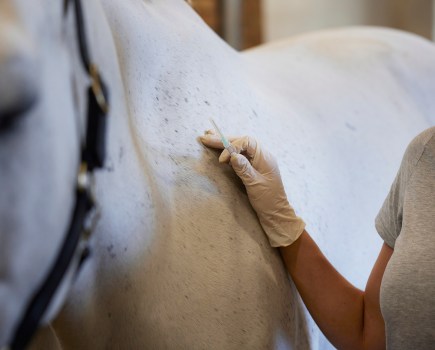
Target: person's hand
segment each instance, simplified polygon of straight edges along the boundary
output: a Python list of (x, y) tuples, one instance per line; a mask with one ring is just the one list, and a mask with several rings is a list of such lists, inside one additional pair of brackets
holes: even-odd
[[(219, 162), (224, 163), (230, 162), (237, 175), (240, 177), (246, 188), (249, 199), (259, 218), (261, 224), (269, 239), (270, 244), (274, 247), (287, 246), (293, 243), (303, 232), (305, 228), (305, 224), (303, 220), (295, 215), (294, 210), (288, 202), (282, 182), (277, 162), (273, 156), (267, 151), (261, 148), (259, 143), (253, 138), (248, 136), (242, 137), (232, 137), (229, 140), (237, 152), (230, 155), (226, 149), (222, 152), (219, 158)], [(211, 131), (207, 131), (201, 138), (202, 143), (207, 146), (218, 149), (224, 149), (223, 145), (219, 137)]]

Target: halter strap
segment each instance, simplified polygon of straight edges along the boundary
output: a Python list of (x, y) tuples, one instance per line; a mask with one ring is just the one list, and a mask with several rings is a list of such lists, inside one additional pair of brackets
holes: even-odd
[(76, 201), (74, 211), (67, 236), (65, 238), (60, 251), (57, 256), (54, 264), (49, 274), (44, 282), (34, 295), (29, 304), (23, 317), (21, 322), (16, 330), (10, 349), (13, 350), (24, 349), (28, 343), (38, 327), (42, 317), (62, 280), (65, 273), (68, 269), (76, 251), (80, 238), (82, 230), (82, 225), (87, 215), (87, 213), (93, 205), (92, 201), (86, 191), (79, 191), (76, 195)]
[[(14, 350), (24, 349), (31, 339), (40, 324), (41, 320), (72, 262), (77, 253), (81, 254), (75, 276), (83, 262), (89, 256), (89, 248), (87, 244), (92, 228), (86, 227), (90, 212), (95, 206), (92, 193), (93, 170), (104, 166), (106, 143), (106, 133), (107, 115), (109, 108), (108, 91), (98, 71), (97, 67), (90, 59), (86, 38), (85, 24), (80, 0), (65, 0), (65, 9), (66, 11), (70, 2), (74, 2), (77, 32), (81, 61), (90, 78), (90, 84), (87, 95), (88, 101), (86, 137), (81, 147), (81, 153), (80, 168), (78, 172), (75, 194), (75, 204), (69, 227), (61, 248), (57, 255), (56, 259), (46, 278), (31, 298), (13, 336), (9, 349)], [(85, 247), (80, 252), (76, 251), (82, 240)]]

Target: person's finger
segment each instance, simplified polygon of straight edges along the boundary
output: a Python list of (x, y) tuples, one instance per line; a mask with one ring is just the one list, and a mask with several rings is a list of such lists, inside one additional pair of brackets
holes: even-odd
[(206, 146), (212, 148), (219, 149), (223, 149), (224, 147), (220, 137), (217, 136), (213, 134), (206, 134), (202, 136), (200, 136), (200, 138), (201, 142)]
[[(204, 131), (204, 136), (219, 136), (215, 130), (213, 129), (209, 129)], [(234, 141), (235, 140), (240, 138), (240, 136), (226, 136), (227, 140), (230, 142)]]
[[(253, 138), (248, 136), (244, 136), (233, 140), (231, 143), (237, 154), (238, 153), (244, 153), (250, 161), (253, 159), (257, 151), (257, 141)], [(219, 158), (219, 162), (224, 163), (229, 162), (230, 158), (230, 153), (225, 149), (221, 154)]]
[(233, 142), (236, 140), (242, 138), (239, 136), (227, 136), (227, 140), (232, 143)]
[(257, 171), (254, 168), (246, 157), (240, 154), (232, 153), (230, 160), (232, 166), (236, 173), (241, 179), (245, 185), (245, 186), (249, 186), (255, 182), (258, 175)]
[[(224, 148), (221, 139), (216, 133), (214, 130), (207, 130), (203, 133), (205, 134), (199, 137), (201, 141), (205, 146), (220, 149)], [(239, 136), (231, 136), (227, 137), (227, 139), (231, 143), (240, 138)]]
[[(228, 163), (230, 160), (230, 154), (227, 149), (224, 149), (222, 153), (220, 154), (219, 158), (219, 162), (222, 163)], [(236, 153), (238, 153), (237, 149), (235, 147)]]
[(211, 129), (206, 130), (204, 131), (204, 135), (216, 135), (216, 134), (215, 130)]
[(234, 141), (233, 144), (238, 151), (238, 153), (246, 153), (248, 157), (248, 159), (253, 159), (257, 151), (257, 141), (252, 137), (248, 136), (244, 136)]

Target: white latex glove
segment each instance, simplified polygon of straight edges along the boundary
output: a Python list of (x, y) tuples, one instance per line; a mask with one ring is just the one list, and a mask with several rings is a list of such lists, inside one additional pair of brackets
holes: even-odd
[[(257, 214), (272, 247), (287, 246), (293, 243), (303, 232), (305, 228), (305, 224), (303, 220), (295, 214), (294, 210), (289, 203), (283, 186), (277, 162), (273, 156), (268, 152), (260, 147), (259, 143), (253, 138), (248, 136), (240, 137), (230, 138), (231, 143), (237, 152), (230, 155), (228, 151), (224, 149), (219, 158), (219, 162), (224, 163), (230, 162), (237, 175), (240, 177), (246, 188), (249, 200)], [(209, 147), (220, 149), (224, 148), (220, 138), (212, 131), (206, 131), (205, 135), (200, 137), (203, 144)]]

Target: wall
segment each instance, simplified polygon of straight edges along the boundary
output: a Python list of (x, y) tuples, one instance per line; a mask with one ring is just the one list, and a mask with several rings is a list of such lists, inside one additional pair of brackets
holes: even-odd
[(230, 45), (239, 50), (258, 45), (262, 42), (262, 33), (263, 35), (261, 20), (262, 22), (262, 0), (190, 0), (188, 1), (209, 26), (219, 35), (225, 39)]
[(432, 0), (310, 0), (263, 0), (264, 40), (268, 41), (290, 36), (304, 32), (331, 27), (354, 25), (370, 25), (387, 26), (407, 30), (432, 39)]
[(194, 8), (203, 19), (214, 31), (220, 35), (222, 35), (223, 26), (222, 15), (222, 5), (221, 1), (213, 0), (188, 0), (189, 4)]

